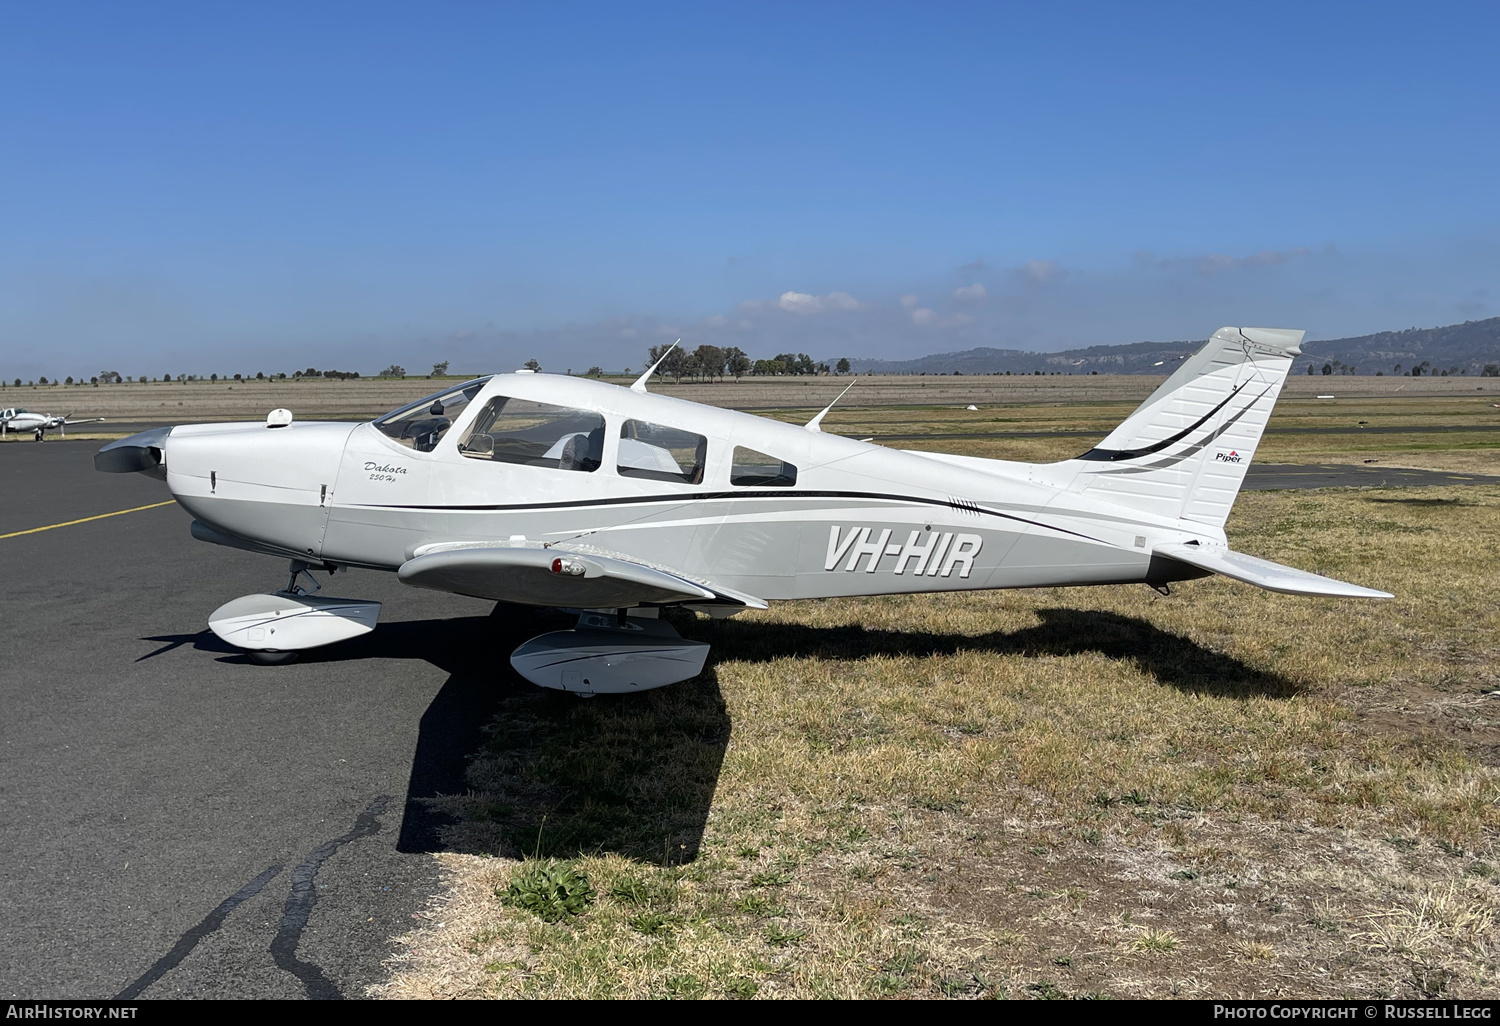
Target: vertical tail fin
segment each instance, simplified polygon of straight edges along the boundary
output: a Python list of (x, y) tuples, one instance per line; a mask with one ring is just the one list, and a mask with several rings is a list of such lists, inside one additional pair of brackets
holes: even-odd
[(1227, 518), (1304, 334), (1301, 330), (1224, 327), (1218, 331), (1097, 447), (1081, 456), (1050, 467), (1071, 477), (1071, 489), (1158, 514), (1221, 527)]

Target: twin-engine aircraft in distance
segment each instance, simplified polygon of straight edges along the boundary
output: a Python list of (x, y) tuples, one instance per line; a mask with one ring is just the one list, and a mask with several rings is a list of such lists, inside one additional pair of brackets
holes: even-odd
[(297, 652), (370, 631), (380, 603), (314, 596), (298, 584), (313, 572), (355, 567), (392, 571), (409, 586), (575, 612), (577, 627), (532, 638), (512, 653), (512, 666), (535, 684), (584, 695), (649, 689), (701, 673), (708, 645), (683, 639), (657, 613), (664, 606), (682, 606), (717, 617), (790, 599), (1068, 585), (1147, 584), (1154, 587), (1216, 573), (1278, 592), (1346, 598), (1387, 598), (1391, 595), (1230, 551), (1223, 527), (1303, 335), (1299, 330), (1222, 328), (1098, 446), (1074, 459), (1043, 465), (894, 449), (820, 432), (822, 412), (804, 427), (646, 392), (648, 372), (629, 389), (593, 380), (518, 371), (456, 384), (368, 423), (296, 422), (288, 410), (273, 411), (264, 424), (206, 424), (155, 429), (106, 445), (94, 458), (98, 470), (155, 474), (195, 519), (190, 532), (200, 540), (290, 559), (291, 580), (283, 591), (237, 598), (211, 614), (210, 629), (260, 662), (288, 661)]
[(33, 432), (36, 442), (43, 442), (46, 430), (60, 430), (64, 437), (66, 425), (87, 423), (102, 422), (105, 418), (71, 419), (71, 415), (56, 416), (33, 412), (20, 408), (8, 408), (0, 411), (0, 434)]

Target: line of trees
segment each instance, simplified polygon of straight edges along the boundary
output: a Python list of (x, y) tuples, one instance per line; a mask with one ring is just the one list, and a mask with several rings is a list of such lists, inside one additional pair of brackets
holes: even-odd
[[(747, 375), (791, 375), (848, 374), (851, 367), (847, 358), (840, 359), (834, 369), (824, 362), (816, 362), (805, 353), (783, 353), (769, 359), (753, 360), (739, 348), (702, 345), (691, 351), (663, 344), (648, 348), (647, 367), (662, 361), (658, 373), (680, 381), (684, 378), (713, 381), (731, 377), (738, 380)], [(589, 370), (590, 376), (599, 374), (598, 367)]]
[[(1453, 365), (1446, 369), (1435, 368), (1429, 360), (1424, 360), (1419, 364), (1412, 366), (1404, 372), (1404, 376), (1418, 377), (1423, 376), (1463, 376), (1468, 374), (1467, 368), (1461, 368), (1457, 365)], [(1491, 377), (1500, 376), (1500, 365), (1489, 363), (1485, 365), (1478, 376), (1485, 377)], [(1396, 364), (1393, 368), (1394, 375), (1403, 376), (1403, 369), (1401, 364)], [(1378, 376), (1384, 372), (1377, 372)]]
[[(1399, 376), (1464, 376), (1468, 374), (1468, 369), (1453, 365), (1446, 369), (1435, 368), (1429, 360), (1424, 360), (1420, 363), (1403, 370), (1403, 365), (1398, 363), (1393, 366), (1393, 374)], [(1356, 366), (1336, 359), (1323, 363), (1321, 374), (1325, 376), (1336, 375), (1357, 375)], [(1500, 364), (1486, 363), (1478, 376), (1485, 377), (1500, 377)], [(1306, 374), (1312, 376), (1318, 373), (1313, 363), (1308, 363)], [(1376, 371), (1376, 376), (1384, 376), (1384, 371)]]
[(680, 381), (685, 377), (700, 380), (716, 380), (731, 376), (737, 380), (744, 375), (751, 372), (752, 364), (748, 356), (738, 347), (723, 348), (711, 345), (702, 345), (691, 351), (682, 347), (663, 344), (649, 347), (646, 366), (651, 366), (661, 361), (658, 373)]
[[(255, 371), (255, 378), (247, 374), (228, 375), (210, 374), (207, 378), (194, 374), (164, 374), (159, 379), (145, 373), (134, 379), (117, 371), (102, 371), (87, 380), (80, 378), (75, 382), (71, 374), (62, 381), (48, 380), (45, 375), (27, 384), (48, 384), (53, 387), (62, 384), (129, 384), (133, 381), (143, 384), (159, 381), (185, 384), (190, 381), (274, 381), (301, 380), (305, 378), (325, 378), (329, 380), (341, 381), (360, 377), (360, 371), (320, 371), (316, 368), (309, 368), (304, 371), (294, 371), (289, 374), (267, 374), (263, 371)], [(406, 377), (401, 368), (388, 368), (381, 373), (381, 377)], [(21, 378), (16, 378), (10, 384), (21, 387)], [(6, 385), (5, 381), (0, 381), (0, 388)]]
[[(63, 380), (50, 379), (44, 376), (24, 384), (30, 385), (91, 384), (96, 386), (137, 382), (144, 384), (159, 381), (165, 383), (181, 383), (205, 381), (216, 383), (222, 381), (275, 381), (311, 379), (336, 380), (360, 379), (359, 371), (331, 369), (323, 370), (309, 367), (289, 374), (257, 372), (253, 375), (238, 373), (232, 375), (213, 373), (205, 377), (193, 374), (164, 374), (158, 379), (148, 375), (126, 376), (115, 370), (105, 370), (88, 378), (68, 376)], [(407, 377), (406, 368), (392, 364), (379, 373), (380, 377)], [(449, 366), (446, 360), (433, 365), (433, 377), (446, 375)], [(17, 378), (10, 382), (0, 380), (0, 388), (12, 383), (15, 388), (23, 385), (22, 379)]]

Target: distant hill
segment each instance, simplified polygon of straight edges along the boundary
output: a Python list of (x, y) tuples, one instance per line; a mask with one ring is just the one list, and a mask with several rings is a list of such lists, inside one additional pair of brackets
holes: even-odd
[[(1407, 374), (1413, 366), (1423, 366), (1424, 372), (1478, 375), (1487, 364), (1500, 363), (1500, 317), (1435, 328), (1414, 328), (1350, 338), (1305, 342), (1295, 373), (1305, 373), (1304, 363), (1311, 363), (1318, 372), (1327, 363), (1338, 373), (1376, 374)], [(913, 374), (1071, 373), (1160, 374), (1170, 371), (1170, 361), (1190, 354), (1202, 346), (1204, 340), (1103, 345), (1052, 353), (1041, 353), (986, 347), (901, 361), (851, 359), (851, 369), (858, 373)]]
[(1479, 374), (1486, 364), (1500, 363), (1500, 317), (1433, 328), (1413, 328), (1352, 338), (1305, 343), (1304, 351), (1320, 368), (1323, 362), (1340, 361), (1360, 374), (1373, 374), (1378, 371), (1387, 375), (1409, 372), (1414, 365), (1426, 364), (1425, 371)]

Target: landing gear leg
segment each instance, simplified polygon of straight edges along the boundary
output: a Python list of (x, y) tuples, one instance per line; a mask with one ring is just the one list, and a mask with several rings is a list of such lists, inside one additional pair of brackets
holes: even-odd
[[(283, 593), (290, 595), (309, 595), (321, 590), (321, 586), (310, 572), (314, 566), (306, 561), (294, 559), (289, 562), (289, 579)], [(307, 582), (311, 585), (310, 589), (299, 586), (298, 579), (305, 575)]]
[(37, 428), (35, 432), (35, 441), (39, 443), (44, 441), (44, 432), (41, 428)]

